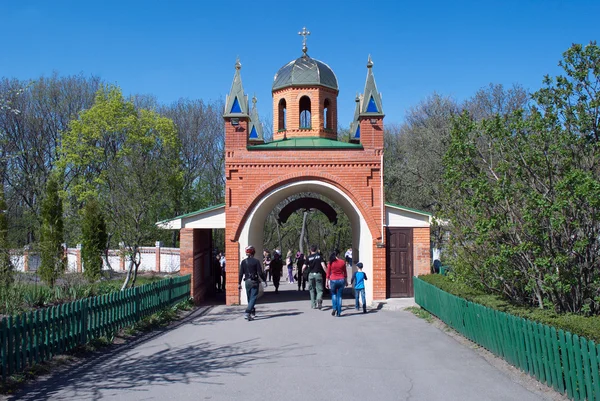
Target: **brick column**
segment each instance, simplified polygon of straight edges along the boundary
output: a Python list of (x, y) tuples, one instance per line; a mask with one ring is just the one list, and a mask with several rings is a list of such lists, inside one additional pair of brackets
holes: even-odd
[(24, 272), (28, 272), (29, 270), (29, 246), (25, 246), (23, 255), (24, 261)]
[(156, 258), (155, 265), (156, 272), (160, 272), (161, 270), (161, 252), (162, 242), (160, 241), (156, 241), (155, 246), (156, 247), (155, 254)]
[(413, 244), (414, 275), (416, 276), (428, 274), (431, 272), (430, 240), (430, 227), (422, 227), (420, 228), (413, 228)]
[(386, 245), (379, 241), (374, 241), (373, 248), (373, 300), (379, 300), (386, 299), (387, 295), (386, 280), (387, 276), (386, 267)]
[(240, 305), (240, 290), (238, 289), (239, 269), (240, 264), (239, 255), (239, 243), (231, 241), (226, 243), (226, 248), (225, 252), (226, 258), (226, 305)]
[(124, 244), (125, 243), (121, 242), (119, 244), (119, 259), (120, 257), (119, 263), (119, 267), (121, 271), (125, 271), (125, 259)]
[(78, 273), (82, 273), (82, 263), (81, 254), (82, 244), (77, 244), (76, 249), (76, 254), (75, 252), (76, 258), (76, 265), (77, 271)]

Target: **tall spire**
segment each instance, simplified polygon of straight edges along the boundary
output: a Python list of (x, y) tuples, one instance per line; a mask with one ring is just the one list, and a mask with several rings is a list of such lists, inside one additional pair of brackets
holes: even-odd
[(241, 64), (239, 58), (236, 58), (235, 73), (230, 93), (227, 95), (225, 104), (224, 117), (241, 117), (248, 116), (248, 99), (243, 90), (242, 81), (240, 72), (241, 68)]
[(302, 31), (298, 32), (299, 35), (303, 36), (303, 47), (302, 49), (304, 58), (308, 57), (307, 51), (308, 49), (306, 44), (307, 38), (311, 33), (305, 29), (307, 28), (305, 27), (303, 27)]
[(350, 125), (350, 141), (360, 141), (360, 122), (359, 120), (361, 100), (357, 92), (355, 100), (356, 103), (354, 117), (352, 122)]
[(369, 54), (367, 65), (368, 72), (364, 91), (362, 100), (361, 105), (360, 115), (367, 115), (371, 116), (376, 115), (384, 116), (382, 105), (381, 95), (378, 91), (376, 85), (373, 73), (372, 71), (373, 63), (370, 55)]
[(264, 142), (263, 132), (262, 125), (259, 120), (258, 113), (256, 106), (257, 100), (255, 94), (252, 99), (252, 103), (253, 103), (250, 115), (250, 124), (248, 129), (249, 135), (248, 139), (252, 142)]

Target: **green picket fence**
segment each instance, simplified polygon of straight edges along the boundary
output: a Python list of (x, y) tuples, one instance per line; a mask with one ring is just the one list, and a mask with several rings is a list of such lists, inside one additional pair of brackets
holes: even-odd
[(450, 294), (414, 276), (415, 302), (439, 318), (464, 336), (480, 345), (549, 386), (575, 400), (593, 400), (600, 401), (600, 378), (599, 374), (600, 348), (594, 342), (562, 330), (495, 310)]
[(68, 351), (91, 340), (110, 335), (123, 328), (132, 325), (145, 317), (188, 298), (190, 293), (190, 275), (180, 277), (170, 278), (127, 290), (85, 299), (4, 318), (0, 323), (0, 353), (2, 364), (2, 378), (21, 372), (38, 363), (48, 360), (54, 356)]

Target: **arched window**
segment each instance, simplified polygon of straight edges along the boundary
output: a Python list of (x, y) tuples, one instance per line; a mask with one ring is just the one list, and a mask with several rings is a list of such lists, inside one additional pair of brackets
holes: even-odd
[(311, 99), (307, 96), (303, 96), (300, 100), (299, 107), (300, 105), (300, 129), (311, 129)]
[(278, 117), (278, 130), (286, 130), (286, 116), (287, 112), (286, 107), (286, 103), (285, 99), (281, 99), (279, 102), (278, 109), (279, 110)]
[(329, 99), (325, 99), (324, 103), (323, 114), (323, 120), (324, 128), (327, 129), (332, 129), (331, 112), (330, 107), (330, 103)]

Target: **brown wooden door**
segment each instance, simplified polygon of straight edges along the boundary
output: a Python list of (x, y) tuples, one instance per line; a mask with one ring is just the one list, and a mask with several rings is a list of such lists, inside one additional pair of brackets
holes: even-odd
[(412, 279), (413, 275), (412, 247), (413, 237), (412, 228), (387, 228), (387, 286), (388, 296), (391, 298), (410, 297), (414, 296)]

